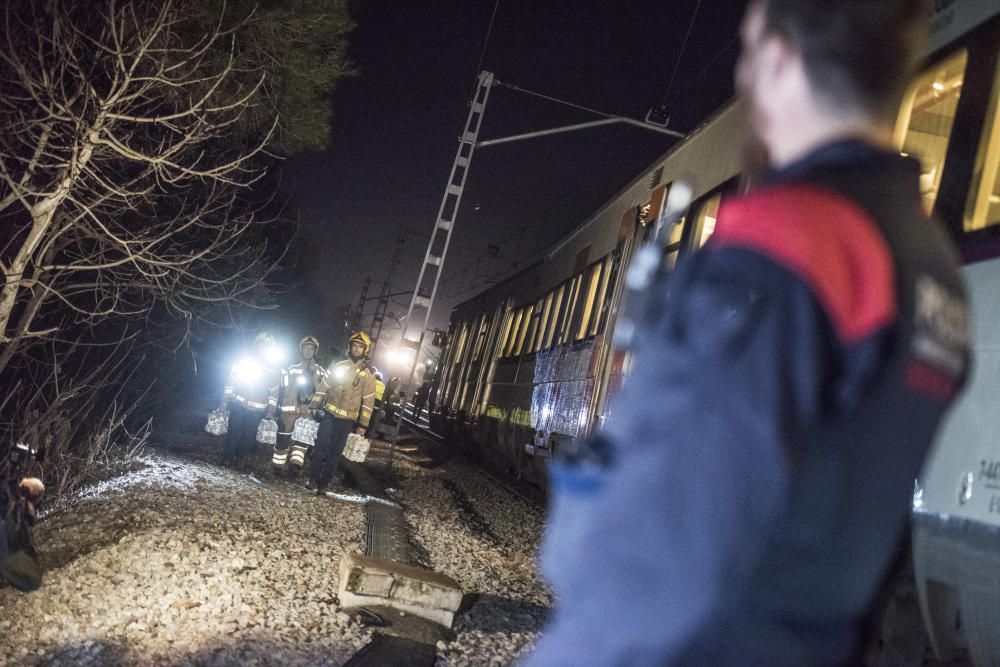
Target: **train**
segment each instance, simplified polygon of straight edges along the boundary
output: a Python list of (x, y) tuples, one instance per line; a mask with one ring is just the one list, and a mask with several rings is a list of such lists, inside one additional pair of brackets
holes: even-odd
[[(740, 155), (740, 101), (735, 99), (720, 108), (531, 265), (454, 307), (437, 371), (430, 427), (455, 445), (529, 483), (545, 486), (547, 463), (553, 453), (600, 428), (614, 409), (613, 395), (627, 378), (630, 359), (611, 344), (623, 305), (625, 272), (636, 250), (655, 236), (672, 186), (684, 182), (692, 188), (693, 202), (687, 214), (668, 231), (666, 250), (672, 262), (701, 247), (712, 234), (721, 201), (747, 188)], [(895, 140), (900, 153), (917, 157), (922, 165), (921, 188), (925, 206), (945, 224), (960, 251), (972, 305), (975, 369), (962, 397), (945, 422), (914, 490), (913, 558), (921, 607), (934, 648), (941, 656), (967, 648), (975, 664), (1000, 665), (1000, 447), (1000, 430), (995, 411), (1000, 391), (1000, 4), (993, 0), (936, 0), (932, 5), (931, 30), (922, 65), (910, 83), (899, 111)]]

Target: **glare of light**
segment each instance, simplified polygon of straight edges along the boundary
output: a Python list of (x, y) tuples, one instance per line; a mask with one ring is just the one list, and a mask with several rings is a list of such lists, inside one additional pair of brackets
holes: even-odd
[(252, 383), (257, 381), (261, 374), (261, 369), (259, 365), (254, 359), (248, 358), (243, 358), (234, 365), (234, 374), (239, 381), (247, 383)]
[(298, 384), (303, 386), (307, 384), (307, 380), (305, 376), (304, 375), (300, 375), (297, 380)]
[(588, 411), (585, 409), (581, 410), (579, 418), (579, 424), (581, 429), (586, 428), (588, 421)]
[(426, 366), (431, 367), (434, 365), (434, 361), (432, 359), (428, 358), (425, 362)]
[(413, 362), (414, 351), (408, 348), (402, 347), (392, 347), (386, 353), (386, 359), (389, 364), (395, 366), (404, 366)]
[(336, 370), (334, 374), (337, 380), (342, 380), (346, 379), (347, 375), (347, 370), (344, 366), (339, 366)]
[(284, 351), (280, 346), (274, 345), (270, 345), (265, 349), (264, 354), (268, 362), (272, 364), (278, 364), (285, 359)]
[(552, 413), (551, 407), (547, 405), (542, 407), (541, 415), (543, 420), (548, 420)]
[(938, 92), (943, 92), (945, 88), (944, 84), (940, 82), (936, 81), (932, 84), (933, 89)]
[(924, 491), (918, 479), (914, 481), (914, 489), (912, 507), (914, 511), (921, 511), (924, 506)]

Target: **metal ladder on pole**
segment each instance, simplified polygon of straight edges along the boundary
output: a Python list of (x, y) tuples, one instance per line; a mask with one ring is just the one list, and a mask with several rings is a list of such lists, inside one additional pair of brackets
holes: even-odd
[[(447, 185), (430, 238), (414, 292), (411, 298), (404, 323), (400, 345), (413, 350), (414, 356), (406, 386), (412, 392), (411, 388), (434, 302), (461, 199), (469, 171), (472, 157), (476, 147), (487, 101), (494, 82), (494, 73), (484, 71), (479, 74), (478, 82)], [(393, 435), (388, 462), (390, 469), (398, 436), (403, 406), (401, 404)], [(416, 334), (417, 338), (411, 338), (412, 333)]]

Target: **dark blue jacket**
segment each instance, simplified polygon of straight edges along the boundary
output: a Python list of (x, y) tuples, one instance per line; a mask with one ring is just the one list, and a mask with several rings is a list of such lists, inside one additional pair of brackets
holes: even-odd
[(940, 225), (923, 214), (917, 162), (855, 142), (841, 142), (824, 148), (766, 180), (754, 193), (724, 203), (712, 240), (680, 266), (648, 312), (646, 339), (604, 431), (589, 444), (590, 460), (553, 463), (552, 510), (541, 563), (556, 592), (556, 610), (529, 665), (835, 665), (857, 660), (862, 626), (905, 534), (915, 478), (943, 414), (965, 379), (968, 357), (965, 299), (956, 256)]

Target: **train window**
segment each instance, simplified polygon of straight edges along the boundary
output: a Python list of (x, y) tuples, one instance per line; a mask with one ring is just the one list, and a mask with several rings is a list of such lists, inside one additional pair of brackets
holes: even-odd
[(613, 261), (612, 257), (609, 256), (602, 264), (601, 279), (594, 307), (594, 314), (591, 321), (589, 335), (593, 336), (599, 334), (603, 320), (606, 308), (607, 298), (607, 293), (610, 281), (610, 277)]
[(697, 215), (695, 219), (695, 229), (696, 247), (700, 247), (704, 245), (714, 232), (722, 197), (721, 193), (712, 197), (706, 201), (699, 207)]
[(517, 309), (512, 315), (512, 323), (506, 343), (504, 347), (504, 357), (511, 357), (516, 346), (516, 342), (520, 327), (521, 322), (523, 315), (523, 309)]
[(552, 344), (557, 345), (563, 342), (564, 335), (566, 331), (567, 323), (573, 315), (573, 285), (576, 279), (574, 278), (565, 283), (559, 288), (562, 292), (562, 298), (559, 304), (559, 317), (556, 321), (556, 327), (552, 337)]
[(533, 314), (525, 348), (525, 353), (530, 353), (537, 352), (538, 346), (538, 341), (540, 338), (540, 331), (544, 323), (542, 316), (544, 301), (540, 299), (535, 305), (533, 310)]
[(976, 160), (969, 202), (964, 221), (964, 230), (975, 231), (1000, 224), (1000, 67), (998, 67), (993, 89), (983, 137)]
[(456, 350), (453, 358), (456, 365), (462, 363), (464, 350), (468, 332), (468, 326), (463, 323), (456, 344)]
[(600, 277), (602, 264), (599, 263), (592, 266), (586, 273), (586, 286), (582, 293), (583, 300), (581, 305), (579, 323), (573, 340), (581, 340), (587, 337), (589, 330), (590, 319), (594, 311), (594, 306), (597, 292), (600, 282)]
[(533, 322), (534, 307), (533, 305), (525, 308), (517, 341), (516, 347), (514, 351), (514, 355), (517, 356), (521, 355), (524, 349), (524, 345), (529, 329)]
[(579, 310), (577, 301), (583, 277), (582, 275), (577, 275), (571, 281), (568, 286), (566, 299), (559, 336), (559, 343), (564, 344), (570, 342), (572, 335), (574, 319), (577, 312)]
[(473, 360), (479, 360), (482, 356), (485, 346), (485, 341), (488, 331), (488, 323), (489, 323), (487, 315), (483, 314), (479, 321), (475, 344), (475, 351), (473, 355)]
[(549, 322), (543, 346), (546, 350), (553, 345), (554, 336), (559, 326), (559, 320), (563, 305), (565, 285), (558, 288), (553, 294), (553, 308), (549, 318)]
[(512, 328), (513, 318), (513, 311), (506, 311), (504, 319), (504, 323), (501, 335), (499, 339), (500, 343), (499, 352), (499, 357), (504, 358), (510, 337), (510, 332)]
[(543, 312), (540, 323), (537, 342), (535, 347), (536, 351), (546, 348), (546, 341), (548, 332), (551, 328), (552, 307), (555, 293), (551, 292), (545, 298)]
[(685, 225), (686, 221), (686, 217), (681, 219), (671, 228), (665, 249), (664, 259), (666, 266), (672, 268), (675, 266), (679, 253)]
[(896, 141), (903, 155), (913, 155), (919, 158), (922, 164), (921, 189), (926, 210), (930, 212), (933, 208), (940, 186), (942, 173), (964, 79), (969, 54), (963, 50), (924, 72), (910, 85), (901, 108), (896, 129)]

